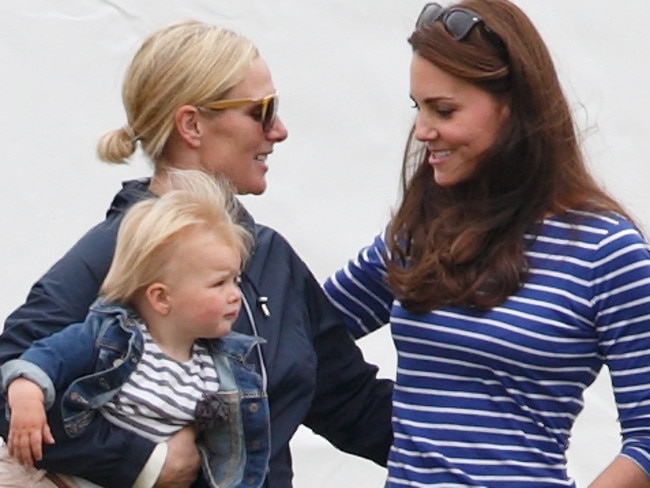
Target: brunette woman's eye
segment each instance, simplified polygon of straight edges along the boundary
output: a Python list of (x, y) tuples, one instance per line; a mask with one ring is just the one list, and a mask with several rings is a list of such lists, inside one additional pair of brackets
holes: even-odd
[(454, 112), (454, 110), (450, 109), (437, 109), (437, 112), (440, 117), (445, 118), (449, 118)]

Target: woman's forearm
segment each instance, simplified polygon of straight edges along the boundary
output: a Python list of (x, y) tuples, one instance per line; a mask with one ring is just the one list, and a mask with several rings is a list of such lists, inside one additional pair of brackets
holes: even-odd
[(624, 456), (617, 456), (613, 462), (589, 485), (589, 488), (650, 488), (650, 479), (636, 463)]

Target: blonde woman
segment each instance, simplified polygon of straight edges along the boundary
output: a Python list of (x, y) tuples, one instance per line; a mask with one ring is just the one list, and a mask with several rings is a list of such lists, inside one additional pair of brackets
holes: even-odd
[[(195, 169), (228, 180), (238, 194), (262, 194), (266, 187), (267, 161), (276, 143), (284, 141), (289, 133), (277, 114), (278, 99), (268, 66), (250, 40), (231, 31), (191, 20), (160, 29), (145, 40), (128, 69), (122, 91), (127, 123), (104, 136), (97, 150), (103, 161), (126, 163), (138, 146), (152, 160), (153, 177), (126, 182), (113, 201), (105, 221), (94, 227), (34, 285), (25, 303), (9, 316), (0, 339), (0, 364), (17, 357), (34, 341), (84, 319), (107, 273), (114, 250), (115, 235), (125, 210), (143, 197), (163, 194), (170, 169)], [(312, 274), (284, 238), (272, 229), (257, 223), (241, 206), (238, 221), (254, 235), (253, 251), (241, 274), (242, 311), (232, 330), (262, 337), (265, 343), (256, 345), (250, 358), (269, 397), (271, 449), (264, 487), (287, 488), (293, 486), (289, 441), (302, 423), (341, 449), (385, 464), (392, 436), (390, 424), (392, 381), (376, 379), (377, 367), (367, 364)], [(57, 443), (45, 446), (43, 459), (37, 466), (53, 471), (77, 475), (107, 487), (142, 486), (187, 487), (195, 480), (200, 460), (191, 430), (183, 429), (166, 442), (155, 443), (97, 417), (81, 436), (69, 440), (62, 429), (54, 433)], [(7, 435), (5, 421), (0, 418), (0, 433)], [(251, 447), (264, 448), (256, 439), (250, 439)]]

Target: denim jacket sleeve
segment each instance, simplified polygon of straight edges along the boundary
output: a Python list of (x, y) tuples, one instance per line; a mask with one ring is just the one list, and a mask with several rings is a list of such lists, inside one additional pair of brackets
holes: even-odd
[[(17, 357), (37, 339), (48, 336), (72, 323), (83, 321), (90, 305), (94, 301), (112, 258), (119, 217), (102, 222), (91, 230), (33, 286), (25, 303), (9, 316), (0, 339), (0, 364)], [(153, 442), (113, 425), (99, 415), (82, 435), (74, 439), (57, 438), (57, 443), (47, 448), (45, 457), (38, 467), (54, 471), (84, 477), (106, 488), (132, 486), (155, 446)], [(7, 425), (5, 415), (0, 415), (0, 433), (6, 436)], [(0, 406), (0, 411), (5, 411), (4, 397)]]
[(0, 369), (2, 381), (2, 391), (6, 396), (8, 386), (16, 379), (20, 377), (26, 378), (34, 383), (43, 390), (45, 407), (46, 411), (53, 405), (55, 398), (55, 389), (52, 381), (48, 375), (39, 367), (31, 362), (20, 359), (15, 359), (4, 363)]
[(94, 324), (88, 321), (70, 325), (56, 333), (36, 341), (17, 359), (6, 361), (0, 368), (0, 373), (2, 377), (2, 386), (5, 393), (9, 383), (18, 377), (25, 377), (33, 381), (43, 390), (45, 397), (45, 407), (49, 410), (54, 402), (56, 391), (61, 391), (77, 379), (93, 372), (97, 356), (95, 344), (99, 325), (95, 319)]

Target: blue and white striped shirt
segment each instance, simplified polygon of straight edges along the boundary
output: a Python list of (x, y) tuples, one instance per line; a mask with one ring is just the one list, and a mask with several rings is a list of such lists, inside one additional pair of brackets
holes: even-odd
[(397, 371), (393, 402), (393, 427), (395, 437), (388, 463), (388, 486), (489, 487), (509, 488), (574, 487), (574, 482), (567, 477), (565, 455), (574, 421), (583, 406), (582, 392), (594, 381), (604, 363), (610, 368), (623, 439), (622, 453), (650, 474), (650, 250), (632, 223), (617, 216), (569, 212), (544, 221), (537, 235), (525, 235), (530, 270), (526, 283), (499, 306), (483, 311), (462, 307), (445, 307), (419, 316), (404, 309), (384, 284), (386, 247), (382, 235), (324, 284), (327, 295), (344, 314), (350, 331), (358, 338), (390, 321), (397, 354)]

